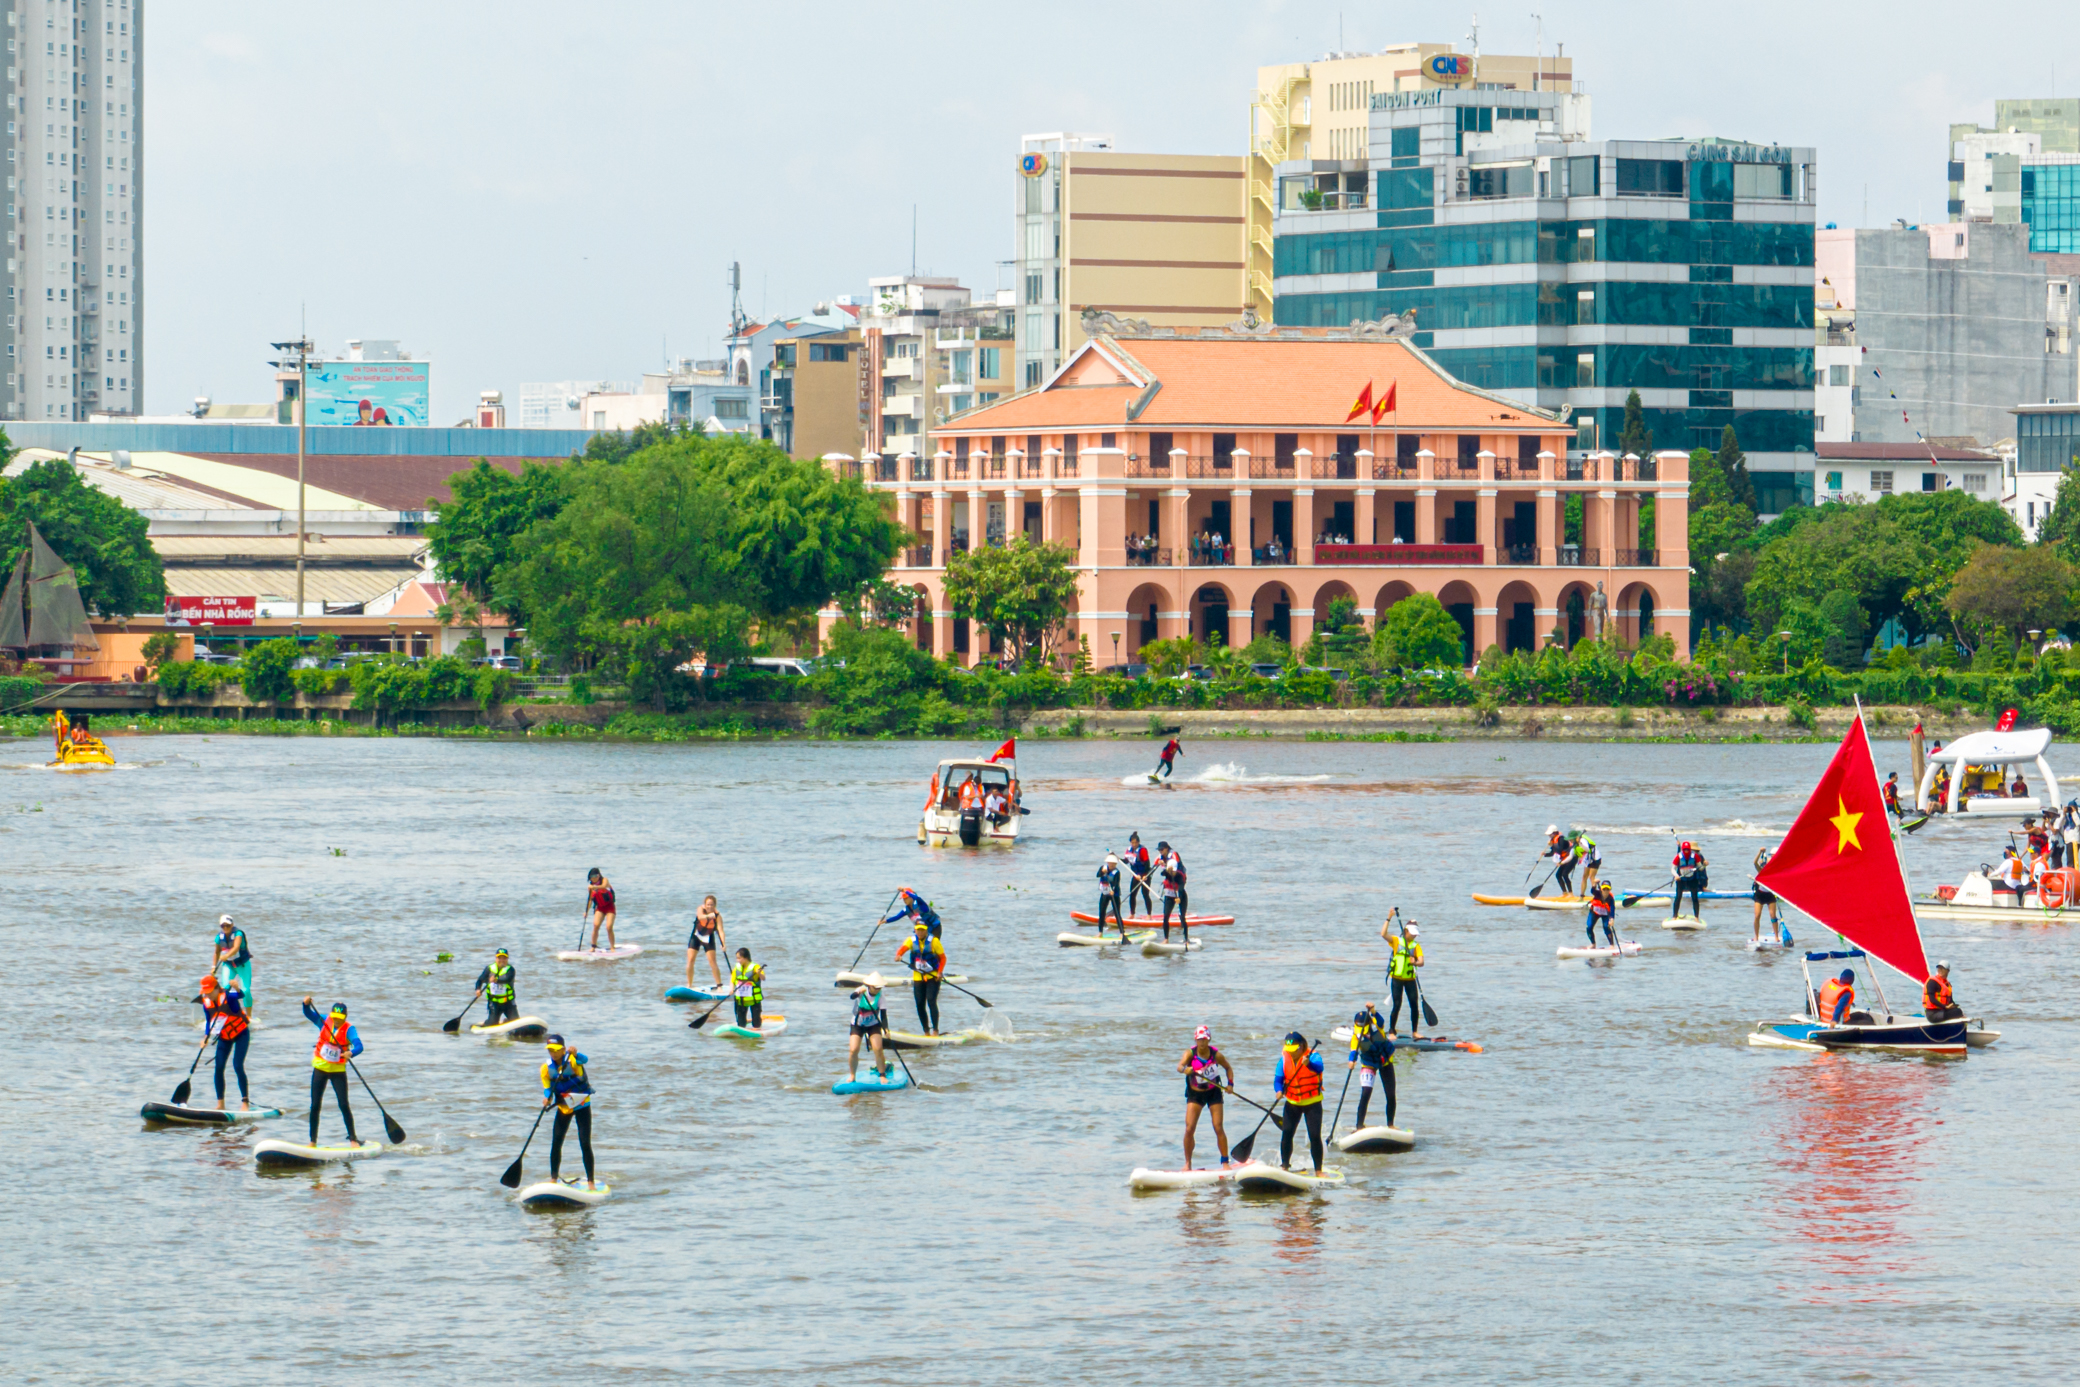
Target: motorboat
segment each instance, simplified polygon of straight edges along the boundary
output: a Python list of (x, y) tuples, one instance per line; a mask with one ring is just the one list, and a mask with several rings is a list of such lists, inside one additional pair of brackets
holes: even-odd
[[(1971, 816), (2030, 817), (2061, 805), (2059, 785), (2045, 757), (2053, 735), (2049, 728), (1972, 732), (1926, 754), (1915, 788), (1914, 807), (1921, 812)], [(2010, 795), (2006, 768), (2019, 765), (2034, 767), (2041, 794)], [(1951, 772), (1946, 793), (1939, 800), (1935, 790), (1942, 771)]]
[(1956, 886), (1939, 886), (1934, 894), (1915, 899), (1915, 915), (1925, 918), (2041, 924), (2080, 924), (2080, 869), (2069, 868), (2044, 870), (2019, 898), (2010, 892), (1993, 890), (1992, 868), (1982, 864), (1981, 869), (1968, 873)]
[(1875, 1009), (1853, 1009), (1839, 1026), (1816, 1016), (1818, 1003), (1809, 964), (1842, 960), (1869, 961), (1862, 948), (1805, 952), (1801, 961), (1806, 987), (1805, 1011), (1780, 1022), (1763, 1021), (1749, 1038), (1750, 1045), (1811, 1050), (1872, 1050), (1896, 1053), (1966, 1054), (1973, 1022), (1963, 1018), (1932, 1022), (1919, 1012), (1908, 1015), (1894, 1015), (1887, 1004), (1875, 968), (1867, 972), (1879, 1003)]
[[(920, 818), (917, 841), (929, 847), (1016, 845), (1024, 812), (1014, 756), (1000, 753), (987, 758), (948, 758), (937, 765)], [(1006, 811), (992, 816), (984, 806), (993, 792), (1001, 796)], [(978, 788), (967, 793), (971, 804), (963, 808), (963, 787), (972, 779)]]
[(77, 724), (70, 723), (64, 711), (60, 709), (54, 716), (53, 724), (56, 756), (47, 765), (53, 769), (78, 771), (112, 769), (115, 763), (104, 742), (90, 733), (84, 718)]

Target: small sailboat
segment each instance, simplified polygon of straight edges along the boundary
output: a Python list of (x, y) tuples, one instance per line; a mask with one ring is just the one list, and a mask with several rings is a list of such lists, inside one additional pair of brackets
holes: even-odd
[[(918, 827), (918, 842), (929, 847), (1016, 845), (1023, 813), (1017, 772), (1015, 738), (1011, 738), (987, 758), (950, 758), (940, 762), (933, 776)], [(997, 812), (990, 812), (994, 800)]]
[[(82, 651), (99, 651), (99, 642), (93, 634), (74, 571), (54, 552), (32, 522), (27, 527), (28, 544), (18, 557), (0, 595), (0, 648), (13, 650), (24, 660), (54, 666), (65, 672), (83, 659)], [(55, 755), (49, 767), (66, 770), (110, 769), (115, 763), (102, 741), (88, 732), (84, 715), (74, 724), (61, 709), (54, 716)]]
[(1784, 1021), (1763, 1021), (1749, 1038), (1752, 1045), (1815, 1050), (1860, 1050), (1965, 1055), (1971, 1025), (1963, 1018), (1932, 1021), (1920, 1012), (1894, 1013), (1886, 1000), (1876, 966), (1867, 966), (1856, 982), (1869, 981), (1875, 1006), (1856, 996), (1845, 1016), (1824, 1015), (1810, 975), (1810, 964), (1852, 960), (1888, 966), (1906, 976), (1917, 993), (1931, 974), (1888, 817), (1860, 712), (1783, 842), (1757, 874), (1757, 883), (1848, 941), (1854, 947), (1805, 953), (1806, 983), (1802, 1012)]

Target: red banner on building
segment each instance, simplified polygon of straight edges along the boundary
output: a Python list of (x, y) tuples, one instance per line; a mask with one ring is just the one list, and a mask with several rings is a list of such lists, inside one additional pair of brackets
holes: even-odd
[(166, 600), (166, 618), (169, 623), (184, 622), (194, 625), (251, 625), (257, 616), (257, 596), (181, 596), (169, 595)]

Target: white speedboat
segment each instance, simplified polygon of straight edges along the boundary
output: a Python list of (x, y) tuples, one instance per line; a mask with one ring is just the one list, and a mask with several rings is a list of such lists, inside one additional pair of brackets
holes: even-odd
[[(953, 758), (941, 761), (933, 777), (918, 828), (918, 842), (931, 847), (1013, 845), (1017, 842), (1023, 813), (1015, 759)], [(993, 816), (978, 807), (962, 810), (961, 801), (962, 787), (973, 779), (985, 801), (993, 789), (1003, 795), (1008, 812)]]

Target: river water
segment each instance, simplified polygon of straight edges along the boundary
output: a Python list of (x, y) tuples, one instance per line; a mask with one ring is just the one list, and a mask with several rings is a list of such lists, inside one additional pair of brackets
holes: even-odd
[[(1123, 784), (1153, 758), (1137, 743), (1027, 742), (1027, 838), (1010, 852), (923, 851), (914, 817), (935, 759), (973, 748), (901, 743), (674, 746), (117, 736), (118, 773), (50, 774), (42, 743), (0, 743), (11, 1072), (0, 1111), (19, 1169), (3, 1271), (10, 1381), (662, 1380), (676, 1376), (860, 1384), (1431, 1380), (1944, 1382), (2070, 1380), (2075, 1337), (2075, 967), (2067, 929), (1928, 922), (1929, 953), (1952, 960), (1959, 999), (2006, 1038), (1961, 1062), (1795, 1054), (1746, 1046), (1754, 1022), (1798, 1004), (1796, 961), (1746, 952), (1747, 904), (1714, 905), (1703, 936), (1669, 935), (1652, 909), (1625, 913), (1646, 954), (1611, 964), (1556, 961), (1578, 919), (1471, 905), (1470, 890), (1518, 891), (1548, 820), (1592, 825), (1621, 889), (1663, 880), (1674, 828), (1701, 841), (1724, 888), (1789, 824), (1831, 747), (1193, 743), (1173, 789)], [(1322, 1035), (1383, 986), (1379, 922), (1393, 903), (1421, 922), (1442, 1029), (1484, 1041), (1486, 1053), (1402, 1055), (1399, 1122), (1420, 1137), (1408, 1155), (1342, 1158), (1348, 1186), (1315, 1198), (1127, 1191), (1130, 1167), (1180, 1163), (1179, 1056), (1204, 1021), (1260, 1098), (1282, 1033)], [(924, 1090), (842, 1099), (844, 996), (830, 984), (899, 883), (937, 902), (950, 955), (1016, 1038), (909, 1057)], [(537, 1048), (441, 1034), (497, 946), (514, 951), (523, 1011), (545, 1016), (592, 1059), (601, 1168), (617, 1195), (591, 1213), (527, 1214), (496, 1183), (534, 1118)], [(254, 1096), (290, 1113), (260, 1130), (142, 1129), (138, 1103), (168, 1096), (198, 1043), (192, 997), (220, 911), (248, 929), (255, 953)], [(400, 1153), (316, 1174), (257, 1175), (248, 1151), (260, 1134), (301, 1138), (312, 1032), (294, 1010), (302, 993), (347, 1001), (368, 1048), (360, 1069), (410, 1136)], [(1056, 947), (1069, 908), (1089, 908), (1097, 857), (1133, 829), (1181, 846), (1197, 907), (1241, 917), (1196, 956), (1159, 959)], [(759, 1044), (695, 1033), (661, 993), (681, 979), (689, 915), (707, 891), (762, 962), (789, 1032)], [(593, 864), (618, 888), (621, 936), (651, 950), (622, 964), (565, 964)], [(1910, 845), (1916, 891), (1997, 853), (1998, 829), (1934, 824)], [(526, 1159), (530, 1180), (547, 1175), (546, 1125)], [(365, 1137), (381, 1123), (358, 1084), (352, 1098)], [(948, 1029), (981, 1013), (949, 991)], [(1880, 743), (1880, 768), (1905, 767), (1904, 747)], [(894, 926), (867, 953), (888, 966)]]

